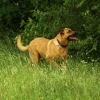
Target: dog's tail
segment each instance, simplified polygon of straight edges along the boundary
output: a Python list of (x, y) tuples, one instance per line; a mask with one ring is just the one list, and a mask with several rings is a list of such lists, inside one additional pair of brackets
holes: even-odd
[(23, 46), (21, 42), (21, 35), (18, 35), (17, 41), (17, 45), (20, 50), (22, 51), (26, 51), (28, 48), (28, 46)]

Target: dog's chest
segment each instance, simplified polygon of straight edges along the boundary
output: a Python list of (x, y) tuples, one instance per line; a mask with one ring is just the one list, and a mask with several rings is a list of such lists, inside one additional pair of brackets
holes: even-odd
[(67, 50), (64, 48), (58, 48), (56, 52), (57, 52), (57, 56), (60, 57), (65, 58), (66, 54), (67, 54)]
[(66, 58), (67, 54), (67, 52), (66, 48), (63, 48), (59, 46), (55, 46), (55, 47), (51, 49), (51, 51), (50, 55), (52, 55), (52, 57), (56, 58), (60, 58), (61, 59)]
[(67, 53), (67, 49), (60, 46), (58, 43), (56, 44), (51, 41), (50, 41), (47, 47), (46, 58), (66, 58)]

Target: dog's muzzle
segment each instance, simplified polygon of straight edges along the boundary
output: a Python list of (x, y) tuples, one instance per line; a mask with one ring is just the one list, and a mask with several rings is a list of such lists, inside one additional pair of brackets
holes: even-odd
[(78, 41), (79, 40), (78, 35), (78, 34), (79, 33), (75, 32), (67, 38), (69, 39), (67, 40), (74, 41)]

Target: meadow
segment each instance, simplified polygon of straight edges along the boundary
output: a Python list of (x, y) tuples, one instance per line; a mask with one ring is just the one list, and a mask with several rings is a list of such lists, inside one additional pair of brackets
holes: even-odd
[(14, 46), (11, 42), (8, 42), (4, 43), (0, 41), (0, 100), (100, 100), (100, 63), (98, 62), (89, 62), (91, 63), (86, 62), (83, 60), (76, 61), (75, 58), (70, 58), (66, 61), (67, 63), (62, 65), (62, 67), (60, 68), (56, 68), (52, 65), (49, 63), (45, 61), (38, 65), (37, 66), (31, 63), (27, 53), (20, 52), (17, 48), (18, 47)]

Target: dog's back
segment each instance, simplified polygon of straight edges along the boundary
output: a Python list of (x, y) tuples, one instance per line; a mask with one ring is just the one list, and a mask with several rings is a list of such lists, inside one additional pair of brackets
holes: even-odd
[(45, 38), (39, 37), (41, 38), (37, 38), (31, 41), (29, 45), (28, 50), (30, 52), (34, 52), (35, 51), (39, 53), (39, 55), (43, 57), (44, 58), (45, 58), (47, 50), (47, 45), (49, 41), (50, 40)]

